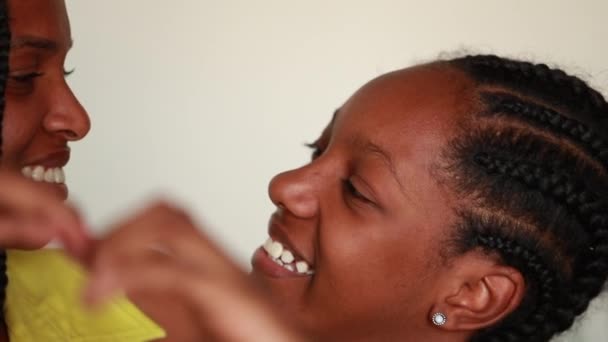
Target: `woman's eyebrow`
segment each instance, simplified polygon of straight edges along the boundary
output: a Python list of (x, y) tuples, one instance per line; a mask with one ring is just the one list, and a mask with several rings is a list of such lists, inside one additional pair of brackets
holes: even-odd
[[(53, 40), (47, 38), (25, 35), (27, 36), (19, 36), (12, 40), (11, 45), (11, 49), (31, 48), (49, 51), (54, 52), (58, 50), (60, 45), (59, 43)], [(73, 44), (73, 41), (71, 39), (68, 46), (68, 50)]]
[(393, 159), (390, 153), (383, 148), (378, 144), (370, 140), (362, 138), (355, 137), (354, 140), (355, 146), (361, 149), (364, 153), (371, 154), (378, 156), (383, 162), (388, 169), (392, 176), (399, 186), (400, 190), (404, 195), (406, 194), (405, 189), (398, 176)]

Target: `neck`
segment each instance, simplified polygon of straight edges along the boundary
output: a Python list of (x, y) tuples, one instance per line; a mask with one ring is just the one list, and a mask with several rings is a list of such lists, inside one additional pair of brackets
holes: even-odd
[(440, 330), (435, 332), (422, 336), (416, 337), (418, 338), (414, 340), (426, 341), (441, 342), (469, 342), (472, 336), (469, 332), (465, 332), (453, 331), (454, 332)]
[(405, 331), (401, 330), (391, 332), (385, 329), (379, 329), (365, 333), (359, 331), (353, 333), (334, 335), (311, 335), (313, 340), (326, 342), (337, 341), (361, 342), (380, 341), (421, 341), (444, 342), (469, 342), (472, 336), (470, 333), (458, 331), (447, 331), (433, 327), (430, 329), (421, 329), (411, 328)]

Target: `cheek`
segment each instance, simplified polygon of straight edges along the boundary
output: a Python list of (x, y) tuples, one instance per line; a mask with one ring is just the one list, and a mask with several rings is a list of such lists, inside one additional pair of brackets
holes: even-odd
[(36, 108), (31, 104), (18, 102), (7, 99), (6, 108), (3, 120), (2, 139), (3, 159), (3, 163), (7, 163), (11, 161), (19, 161), (20, 156), (27, 148), (39, 130), (42, 125), (42, 116), (37, 114)]
[(421, 310), (427, 306), (420, 289), (429, 288), (425, 285), (432, 277), (432, 270), (428, 267), (433, 251), (429, 246), (428, 237), (414, 229), (407, 231), (398, 227), (390, 227), (384, 226), (366, 226), (360, 230), (355, 227), (334, 227), (322, 237), (321, 244), (323, 270), (323, 277), (319, 277), (315, 285), (318, 296), (326, 301), (331, 297), (331, 302), (325, 302), (325, 310), (342, 311), (335, 316), (348, 317), (354, 320), (369, 320), (388, 319)]

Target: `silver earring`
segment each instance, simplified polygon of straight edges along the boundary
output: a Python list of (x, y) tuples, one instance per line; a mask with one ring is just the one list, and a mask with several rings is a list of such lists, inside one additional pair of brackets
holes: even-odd
[(447, 321), (447, 317), (443, 313), (437, 312), (439, 313), (435, 313), (432, 317), (432, 320), (433, 324), (437, 326), (441, 326), (445, 324)]

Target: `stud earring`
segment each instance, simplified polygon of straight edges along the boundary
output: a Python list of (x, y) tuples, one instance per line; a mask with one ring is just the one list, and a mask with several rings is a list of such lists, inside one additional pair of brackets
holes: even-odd
[(436, 313), (432, 316), (432, 320), (433, 324), (437, 326), (441, 326), (445, 324), (447, 321), (447, 316), (442, 313), (438, 313), (440, 312)]

